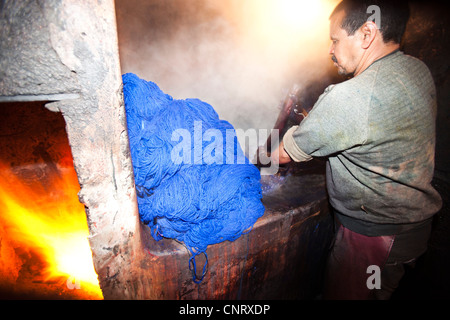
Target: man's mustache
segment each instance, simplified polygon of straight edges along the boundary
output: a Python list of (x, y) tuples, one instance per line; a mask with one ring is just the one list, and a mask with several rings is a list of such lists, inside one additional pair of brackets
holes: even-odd
[(333, 55), (331, 59), (332, 59), (333, 62), (338, 63), (338, 62), (335, 56)]

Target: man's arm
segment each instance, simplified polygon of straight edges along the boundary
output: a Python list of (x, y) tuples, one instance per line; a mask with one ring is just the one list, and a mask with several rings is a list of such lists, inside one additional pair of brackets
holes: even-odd
[(298, 126), (294, 126), (287, 131), (283, 138), (278, 147), (275, 151), (271, 153), (271, 159), (272, 163), (277, 164), (284, 164), (288, 163), (292, 161), (299, 162), (304, 162), (312, 160), (312, 157), (301, 150), (295, 142), (293, 137), (293, 133), (298, 129)]
[(308, 161), (312, 159), (312, 157), (299, 148), (295, 141), (294, 142), (293, 134), (298, 128), (298, 126), (293, 126), (287, 131), (279, 145), (277, 149), (272, 153), (271, 157), (273, 163), (283, 164), (288, 163), (292, 161), (299, 162), (303, 162)]
[(285, 150), (283, 141), (281, 141), (277, 149), (271, 153), (271, 162), (274, 164), (285, 164), (291, 162), (292, 160), (289, 155)]

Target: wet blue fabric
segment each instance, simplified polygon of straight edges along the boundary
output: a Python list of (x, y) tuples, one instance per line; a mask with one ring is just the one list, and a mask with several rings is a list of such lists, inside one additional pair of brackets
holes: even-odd
[(184, 243), (191, 253), (191, 259), (201, 253), (206, 253), (207, 246), (225, 241), (234, 241), (251, 228), (259, 217), (264, 215), (259, 170), (245, 158), (236, 136), (235, 130), (229, 122), (221, 120), (212, 106), (198, 99), (177, 100), (162, 91), (155, 83), (141, 79), (134, 74), (128, 73), (123, 76), (123, 90), (128, 130), (140, 218), (145, 224), (149, 225), (154, 239), (171, 238)]

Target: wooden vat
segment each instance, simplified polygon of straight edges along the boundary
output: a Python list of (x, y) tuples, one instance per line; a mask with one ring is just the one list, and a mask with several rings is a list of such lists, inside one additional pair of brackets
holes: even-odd
[[(284, 176), (263, 176), (262, 182), (265, 188), (263, 200), (266, 210), (264, 216), (258, 220), (251, 231), (233, 242), (228, 241), (207, 247), (208, 269), (203, 281), (199, 284), (194, 283), (189, 266), (189, 253), (181, 243), (168, 239), (164, 239), (158, 242), (151, 237), (148, 227), (142, 226), (142, 242), (145, 254), (141, 261), (138, 274), (140, 278), (136, 283), (136, 289), (143, 298), (150, 299), (313, 299), (320, 293), (323, 268), (331, 238), (333, 225), (329, 211), (325, 188), (325, 179), (322, 165), (316, 163), (299, 170), (291, 170)], [(197, 258), (197, 274), (201, 274), (205, 259)]]

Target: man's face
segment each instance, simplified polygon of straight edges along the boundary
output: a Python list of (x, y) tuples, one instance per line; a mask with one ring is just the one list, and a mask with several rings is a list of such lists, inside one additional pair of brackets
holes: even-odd
[(341, 11), (332, 16), (330, 22), (330, 37), (332, 41), (329, 52), (335, 65), (338, 69), (338, 73), (341, 75), (349, 75), (354, 73), (361, 59), (361, 48), (357, 40), (358, 34), (358, 30), (353, 36), (348, 36), (347, 31), (341, 28), (341, 23), (346, 13), (342, 10)]

